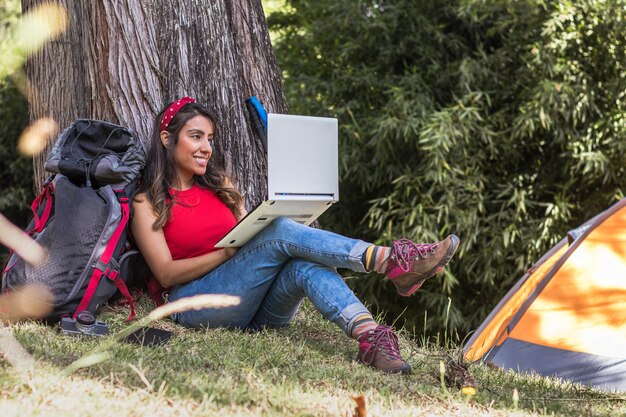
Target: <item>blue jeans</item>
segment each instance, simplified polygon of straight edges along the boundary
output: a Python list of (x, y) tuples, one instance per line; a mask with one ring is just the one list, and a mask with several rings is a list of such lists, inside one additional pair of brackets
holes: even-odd
[(240, 297), (240, 304), (233, 307), (214, 309), (193, 310), (175, 314), (173, 318), (177, 323), (189, 327), (223, 327), (258, 330), (264, 327), (278, 327), (287, 325), (296, 314), (304, 298), (308, 297), (319, 312), (327, 319), (335, 323), (351, 336), (353, 318), (369, 312), (337, 273), (336, 268), (345, 268), (360, 272), (366, 272), (360, 257), (370, 244), (359, 240), (352, 239), (330, 232), (305, 226), (285, 218), (278, 218), (237, 251), (233, 257), (205, 275), (190, 282), (174, 287), (169, 296), (170, 301), (201, 294), (226, 294)]

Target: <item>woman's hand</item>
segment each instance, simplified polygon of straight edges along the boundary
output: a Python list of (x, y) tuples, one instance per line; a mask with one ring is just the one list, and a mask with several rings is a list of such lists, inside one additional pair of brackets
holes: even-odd
[(223, 251), (226, 257), (225, 261), (233, 257), (237, 251), (239, 249), (230, 247), (228, 248), (224, 248)]

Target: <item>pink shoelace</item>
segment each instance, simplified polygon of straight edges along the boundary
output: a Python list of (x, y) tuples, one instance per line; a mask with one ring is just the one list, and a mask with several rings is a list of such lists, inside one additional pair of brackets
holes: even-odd
[[(390, 359), (402, 359), (400, 354), (398, 338), (397, 336), (390, 327), (380, 325), (374, 330), (374, 334), (369, 346), (366, 350), (364, 357), (366, 357), (370, 353), (372, 349), (378, 349), (385, 353)], [(370, 360), (365, 364), (370, 365), (374, 360), (376, 354), (372, 354)]]
[(430, 254), (434, 254), (440, 243), (422, 244), (418, 244), (406, 239), (401, 239), (393, 243), (391, 254), (391, 259), (394, 259), (398, 265), (403, 271), (408, 272), (411, 270), (413, 260), (420, 257), (424, 259), (428, 257)]

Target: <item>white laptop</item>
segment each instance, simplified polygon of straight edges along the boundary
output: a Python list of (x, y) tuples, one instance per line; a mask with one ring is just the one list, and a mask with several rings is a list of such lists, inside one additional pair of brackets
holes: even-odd
[(215, 247), (239, 247), (243, 245), (265, 227), (278, 217), (286, 217), (308, 226), (339, 199), (338, 178), (338, 126), (337, 119), (294, 115), (276, 114), (269, 113), (268, 118), (268, 152), (267, 156), (268, 178), (268, 198), (246, 216), (225, 236), (217, 243)]

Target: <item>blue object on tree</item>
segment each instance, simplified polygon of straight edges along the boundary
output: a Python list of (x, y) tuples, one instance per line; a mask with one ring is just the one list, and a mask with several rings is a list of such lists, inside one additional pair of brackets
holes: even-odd
[(265, 152), (267, 155), (267, 112), (260, 102), (256, 96), (250, 96), (246, 101), (246, 106), (250, 115), (254, 129), (261, 140)]

